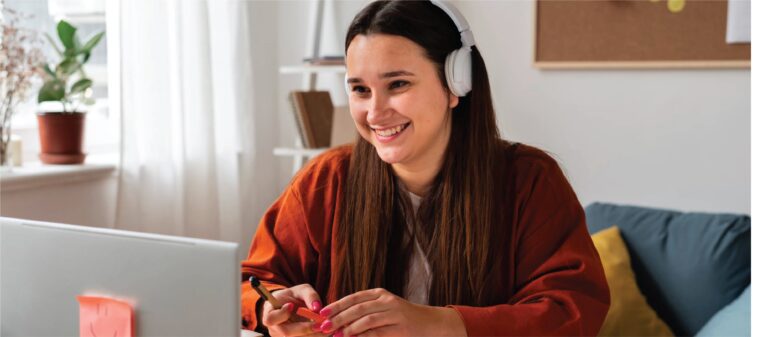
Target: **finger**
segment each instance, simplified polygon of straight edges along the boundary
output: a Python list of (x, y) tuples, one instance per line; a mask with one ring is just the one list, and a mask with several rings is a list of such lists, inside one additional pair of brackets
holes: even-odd
[(366, 331), (355, 336), (359, 337), (371, 337), (394, 336), (398, 336), (399, 332), (394, 325), (387, 326), (381, 327)]
[(270, 335), (275, 336), (299, 336), (318, 335), (318, 332), (312, 329), (312, 323), (308, 322), (287, 322), (272, 327), (270, 330)]
[(364, 290), (347, 296), (331, 304), (330, 304), (320, 311), (320, 314), (326, 317), (332, 317), (342, 311), (354, 305), (362, 302), (374, 300), (387, 293), (385, 289), (377, 288), (376, 289)]
[(366, 315), (352, 322), (346, 327), (343, 330), (344, 336), (360, 336), (367, 332), (375, 332), (380, 333), (385, 331), (380, 329), (396, 324), (396, 320), (393, 315), (386, 312), (379, 312)]
[(296, 289), (297, 296), (306, 306), (308, 308), (314, 312), (318, 313), (322, 308), (322, 302), (319, 295), (313, 287), (307, 284), (301, 286)]
[(292, 310), (295, 309), (295, 303), (290, 302), (284, 305), (279, 309), (274, 309), (269, 303), (265, 303), (264, 309), (264, 313), (262, 321), (265, 326), (272, 326), (280, 324), (284, 322), (288, 321), (292, 314)]
[[(356, 332), (362, 332), (370, 328), (385, 325), (379, 322), (385, 313), (389, 311), (390, 307), (380, 301), (380, 297), (376, 299), (356, 304), (327, 320), (331, 324), (322, 323), (326, 325), (320, 325), (324, 333), (332, 329), (336, 329), (347, 326), (361, 320), (363, 321), (363, 325), (369, 327), (362, 330), (356, 330)], [(387, 316), (392, 316), (392, 313), (388, 313)], [(390, 322), (391, 320), (386, 321)]]
[[(283, 329), (281, 324), (267, 330), (269, 331), (269, 336), (293, 336)], [(328, 335), (322, 333), (311, 330), (306, 333), (301, 333), (295, 336), (308, 337), (329, 337)]]
[(283, 305), (290, 302), (295, 302), (293, 303), (301, 302), (294, 290), (294, 289), (290, 288), (288, 289), (284, 289), (277, 291), (273, 293), (273, 297), (275, 297), (281, 305)]

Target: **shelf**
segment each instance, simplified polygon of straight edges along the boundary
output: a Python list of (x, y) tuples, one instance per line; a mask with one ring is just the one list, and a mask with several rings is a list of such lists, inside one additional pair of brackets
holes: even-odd
[(277, 156), (298, 156), (311, 158), (316, 156), (329, 149), (327, 148), (310, 149), (298, 148), (293, 148), (279, 147), (273, 149), (273, 154)]
[(43, 186), (84, 181), (101, 179), (112, 176), (116, 173), (117, 166), (114, 164), (89, 163), (77, 165), (46, 165), (38, 163), (27, 163), (21, 167), (15, 167), (10, 171), (5, 171), (0, 174), (0, 180), (3, 192), (35, 188)]
[(346, 67), (343, 65), (298, 65), (294, 66), (281, 66), (278, 71), (282, 74), (301, 74), (324, 73), (333, 73), (342, 74), (346, 72)]

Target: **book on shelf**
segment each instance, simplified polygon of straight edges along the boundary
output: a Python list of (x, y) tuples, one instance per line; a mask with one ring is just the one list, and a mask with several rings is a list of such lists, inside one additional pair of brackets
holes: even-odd
[(292, 91), (290, 95), (298, 130), (301, 136), (302, 141), (304, 148), (321, 148), (330, 146), (331, 138), (331, 132), (333, 121), (334, 108), (329, 91)]

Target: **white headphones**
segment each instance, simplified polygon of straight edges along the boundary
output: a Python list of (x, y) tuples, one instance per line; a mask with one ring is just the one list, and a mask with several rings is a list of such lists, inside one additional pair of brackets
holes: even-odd
[(474, 38), (467, 21), (453, 5), (447, 2), (440, 0), (431, 0), (431, 3), (440, 8), (449, 15), (457, 27), (461, 37), (462, 47), (453, 51), (447, 56), (445, 64), (445, 73), (447, 83), (452, 93), (458, 97), (462, 97), (472, 90), (472, 68), (471, 47), (475, 45)]
[[(445, 63), (445, 75), (448, 86), (452, 93), (458, 97), (462, 97), (472, 90), (472, 68), (471, 47), (475, 45), (474, 37), (466, 20), (456, 8), (451, 4), (442, 0), (430, 0), (430, 2), (441, 9), (448, 14), (455, 24), (461, 36), (462, 47), (451, 52), (447, 57)], [(349, 75), (345, 74), (344, 85), (347, 94), (350, 95), (350, 89), (347, 80)]]

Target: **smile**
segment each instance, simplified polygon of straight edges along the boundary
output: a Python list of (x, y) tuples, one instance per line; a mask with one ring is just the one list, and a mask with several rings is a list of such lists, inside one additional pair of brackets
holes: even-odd
[(408, 123), (402, 124), (391, 128), (385, 129), (372, 129), (378, 136), (383, 137), (392, 137), (400, 133), (409, 127), (411, 123), (409, 121)]

